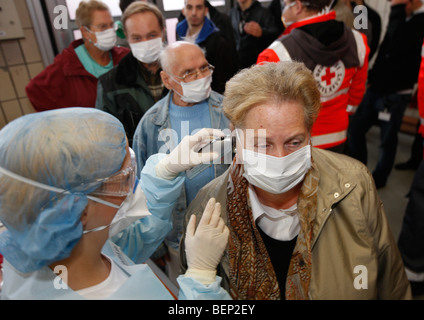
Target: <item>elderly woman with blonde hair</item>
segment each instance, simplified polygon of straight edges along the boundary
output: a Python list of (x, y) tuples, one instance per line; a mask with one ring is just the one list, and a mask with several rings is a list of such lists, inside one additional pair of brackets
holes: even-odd
[[(234, 299), (404, 299), (411, 298), (410, 289), (396, 244), (390, 231), (383, 208), (371, 176), (364, 164), (345, 156), (311, 146), (310, 131), (320, 109), (320, 96), (313, 74), (300, 62), (280, 62), (254, 66), (241, 71), (227, 83), (223, 102), (224, 112), (235, 127), (237, 153), (232, 165), (227, 172), (214, 180), (201, 190), (188, 209), (186, 221), (193, 213), (200, 217), (208, 199), (213, 196), (223, 206), (223, 217), (230, 231), (228, 246), (218, 268), (218, 273), (223, 279), (222, 283)], [(185, 267), (186, 257), (181, 249), (182, 266)]]

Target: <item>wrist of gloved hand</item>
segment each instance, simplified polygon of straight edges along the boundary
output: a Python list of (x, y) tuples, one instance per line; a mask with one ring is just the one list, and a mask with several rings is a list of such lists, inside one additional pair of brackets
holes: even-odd
[(211, 284), (215, 282), (216, 280), (216, 270), (204, 270), (192, 268), (188, 268), (184, 276), (193, 278), (194, 279), (206, 286)]
[(156, 176), (162, 179), (171, 180), (175, 179), (178, 175), (180, 173), (176, 172), (176, 173), (169, 170), (168, 167), (169, 158), (168, 157), (164, 157), (157, 165), (156, 163), (155, 170)]
[(192, 215), (187, 226), (185, 242), (185, 249), (188, 268), (186, 276), (190, 276), (203, 284), (208, 285), (212, 283), (216, 280), (216, 269), (221, 259), (227, 244), (229, 235), (229, 230), (221, 217), (221, 206), (213, 197), (208, 201), (201, 219), (196, 229), (196, 216)]

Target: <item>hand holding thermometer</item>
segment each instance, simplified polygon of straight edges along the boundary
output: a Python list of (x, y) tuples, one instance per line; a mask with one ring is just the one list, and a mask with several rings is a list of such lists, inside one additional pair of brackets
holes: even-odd
[(236, 146), (236, 137), (230, 134), (220, 137), (211, 139), (208, 143), (200, 148), (198, 152), (214, 152), (219, 154), (220, 156), (217, 160), (213, 160), (215, 164), (219, 163), (224, 164), (231, 164), (236, 152), (235, 150)]

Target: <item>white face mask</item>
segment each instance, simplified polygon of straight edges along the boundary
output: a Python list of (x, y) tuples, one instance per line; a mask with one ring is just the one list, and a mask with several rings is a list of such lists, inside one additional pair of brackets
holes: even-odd
[(83, 231), (83, 235), (90, 232), (100, 231), (109, 227), (109, 238), (112, 237), (125, 229), (133, 223), (144, 217), (151, 215), (147, 207), (147, 203), (145, 195), (140, 185), (137, 184), (134, 192), (127, 196), (127, 197), (120, 206), (117, 206), (107, 202), (102, 203), (115, 208), (119, 208), (116, 214), (113, 219), (109, 225), (102, 226), (89, 230)]
[(283, 15), (282, 20), (283, 24), (285, 28), (286, 28), (293, 24), (295, 22), (293, 21), (287, 21), (284, 17)]
[[(245, 149), (242, 150), (242, 154), (244, 167), (244, 172), (243, 176), (247, 179), (249, 183), (272, 194), (281, 194), (290, 190), (302, 181), (311, 166), (311, 149), (310, 145), (308, 145), (284, 157), (276, 157), (260, 153)], [(236, 137), (238, 138), (238, 131), (236, 128)]]
[(161, 37), (150, 40), (134, 43), (129, 44), (134, 57), (141, 62), (149, 64), (155, 62), (159, 59), (159, 55), (163, 48), (163, 43)]
[[(112, 49), (115, 45), (117, 41), (116, 31), (112, 28), (111, 28), (101, 32), (94, 32), (97, 40), (97, 42), (93, 44), (99, 49), (103, 51), (108, 51)], [(87, 28), (85, 29), (91, 33), (93, 33), (92, 31)]]
[(285, 17), (284, 13), (290, 8), (296, 5), (296, 2), (292, 2), (292, 3), (287, 4), (289, 5), (284, 6), (282, 13), (282, 19), (283, 23), (286, 28), (293, 24), (295, 22), (293, 21), (287, 21), (287, 19)]
[(182, 87), (183, 93), (182, 95), (175, 90), (173, 91), (178, 94), (184, 102), (191, 103), (197, 103), (202, 101), (206, 99), (210, 96), (211, 91), (212, 75), (205, 76), (206, 77), (192, 81), (187, 83), (181, 82), (176, 81), (171, 75), (171, 77), (174, 81), (179, 83)]

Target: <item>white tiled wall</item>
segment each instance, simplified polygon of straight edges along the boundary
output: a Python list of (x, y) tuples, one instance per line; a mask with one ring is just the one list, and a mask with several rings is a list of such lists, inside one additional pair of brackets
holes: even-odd
[(21, 23), (24, 30), (25, 38), (13, 40), (5, 40), (0, 42), (0, 128), (14, 119), (28, 113), (35, 112), (26, 95), (25, 87), (31, 78), (40, 72), (44, 67), (35, 35), (25, 0), (14, 0)]

